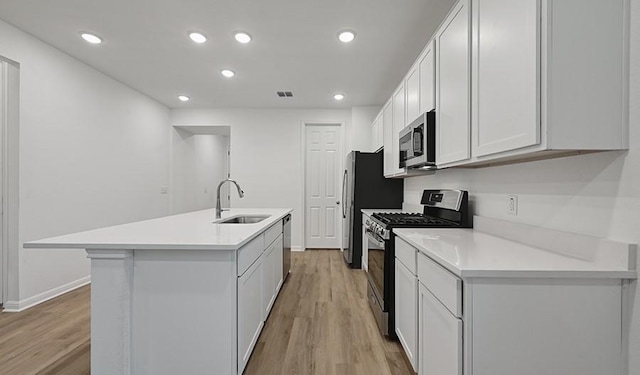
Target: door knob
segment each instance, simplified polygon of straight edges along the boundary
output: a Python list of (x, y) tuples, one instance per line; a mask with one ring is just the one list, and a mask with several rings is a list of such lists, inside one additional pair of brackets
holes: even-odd
[(340, 202), (341, 201), (336, 201), (336, 205), (337, 203), (339, 206)]

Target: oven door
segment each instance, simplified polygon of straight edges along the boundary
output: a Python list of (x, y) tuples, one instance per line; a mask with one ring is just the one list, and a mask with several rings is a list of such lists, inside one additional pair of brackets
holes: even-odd
[(384, 279), (385, 257), (385, 248), (386, 244), (384, 240), (367, 230), (366, 233), (367, 259), (367, 265), (368, 267), (367, 272), (369, 283), (371, 283), (377, 298), (383, 307), (384, 305)]

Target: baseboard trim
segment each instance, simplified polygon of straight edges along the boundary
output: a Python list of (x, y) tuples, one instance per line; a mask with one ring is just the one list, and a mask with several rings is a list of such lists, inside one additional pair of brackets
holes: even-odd
[(90, 275), (82, 278), (39, 294), (20, 301), (7, 301), (4, 305), (3, 312), (20, 312), (61, 295), (88, 284), (92, 281)]
[(301, 252), (305, 251), (305, 249), (301, 247), (293, 247), (292, 245), (291, 250), (292, 251)]

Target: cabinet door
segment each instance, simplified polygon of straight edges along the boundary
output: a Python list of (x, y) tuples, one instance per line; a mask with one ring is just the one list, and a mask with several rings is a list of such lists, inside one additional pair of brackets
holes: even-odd
[(258, 338), (263, 325), (262, 291), (264, 254), (242, 275), (238, 279), (238, 365), (239, 373), (241, 373), (250, 357), (252, 351)]
[(377, 141), (376, 146), (374, 151), (375, 151), (383, 147), (383, 134), (384, 122), (383, 113), (380, 113), (378, 117), (378, 121), (377, 136), (376, 135)]
[(407, 76), (406, 81), (406, 115), (407, 113), (406, 123), (410, 123), (417, 118), (420, 113), (420, 76), (419, 65), (417, 64), (412, 67)]
[(377, 117), (373, 122), (371, 127), (371, 131), (370, 134), (371, 138), (369, 150), (371, 151), (375, 151), (377, 146), (376, 146), (378, 142), (378, 134), (379, 120)]
[(393, 150), (395, 149), (393, 146), (393, 122), (392, 99), (390, 99), (385, 105), (383, 111), (383, 136), (384, 148), (383, 152), (384, 160), (384, 175), (389, 176), (393, 174), (395, 170), (393, 163)]
[(418, 282), (416, 276), (396, 257), (395, 262), (395, 329), (402, 346), (415, 372), (417, 368), (417, 332), (418, 328), (417, 317)]
[(283, 237), (281, 236), (274, 243), (274, 248), (272, 257), (274, 262), (273, 266), (274, 278), (273, 276), (274, 288), (274, 293), (273, 300), (269, 309), (271, 309), (280, 289), (282, 285), (283, 279), (283, 255), (284, 247)]
[(436, 125), (436, 164), (441, 165), (465, 160), (470, 157), (470, 51), (469, 0), (461, 0), (453, 9), (436, 34), (436, 68), (437, 72), (436, 113), (437, 120)]
[(262, 298), (263, 320), (266, 321), (275, 301), (280, 284), (282, 280), (282, 267), (283, 245), (282, 235), (267, 248), (264, 257), (262, 290)]
[(395, 92), (393, 96), (393, 104), (392, 108), (393, 114), (393, 127), (392, 140), (393, 152), (392, 156), (393, 164), (393, 173), (400, 173), (404, 171), (404, 169), (399, 167), (399, 133), (406, 125), (405, 110), (406, 112), (405, 87), (402, 83), (399, 88)]
[(539, 88), (540, 76), (539, 65), (540, 33), (540, 0), (535, 0), (475, 0), (472, 12), (473, 58), (472, 67), (473, 87), (472, 130), (473, 137), (472, 152), (474, 156), (482, 156), (538, 144), (540, 140), (540, 93)]
[(420, 283), (419, 288), (419, 359), (419, 375), (462, 375), (462, 321), (450, 313), (429, 291), (424, 285)]
[(382, 134), (383, 122), (383, 115), (381, 111), (374, 121), (372, 125), (371, 138), (372, 140), (370, 150), (374, 152), (383, 146), (383, 138)]
[(423, 113), (435, 109), (435, 60), (434, 41), (432, 40), (427, 46), (419, 63), (420, 87), (419, 98), (420, 104), (419, 113)]

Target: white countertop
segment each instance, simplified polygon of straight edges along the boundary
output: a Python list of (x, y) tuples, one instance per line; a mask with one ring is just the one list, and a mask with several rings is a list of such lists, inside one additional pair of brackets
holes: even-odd
[[(393, 229), (395, 234), (415, 247), (421, 252), (461, 278), (485, 277), (582, 278), (637, 278), (636, 270), (630, 268), (628, 259), (623, 259), (624, 248), (616, 254), (610, 254), (614, 259), (606, 259), (610, 250), (580, 254), (563, 253), (527, 245), (472, 229), (405, 229)], [(631, 258), (635, 259), (635, 246), (630, 247), (634, 249)]]
[[(221, 219), (215, 219), (215, 209), (209, 209), (98, 229), (23, 243), (25, 248), (73, 248), (115, 250), (138, 250), (142, 249), (169, 250), (236, 250), (291, 212), (291, 209), (275, 209), (233, 209), (229, 211), (223, 211)], [(213, 222), (239, 215), (264, 215), (269, 217), (259, 223), (251, 224), (217, 224)]]

